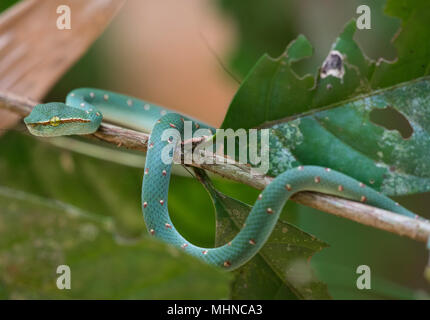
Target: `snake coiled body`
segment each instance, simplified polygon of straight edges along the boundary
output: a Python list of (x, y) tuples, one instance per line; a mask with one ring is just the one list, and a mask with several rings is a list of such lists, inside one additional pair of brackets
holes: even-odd
[(334, 170), (316, 166), (301, 166), (286, 171), (275, 178), (258, 197), (243, 227), (233, 240), (220, 247), (206, 248), (195, 246), (182, 236), (176, 229), (170, 218), (168, 208), (168, 193), (172, 164), (161, 160), (163, 150), (173, 142), (162, 135), (164, 131), (175, 128), (183, 137), (184, 121), (193, 121), (193, 129), (204, 127), (214, 130), (208, 126), (154, 105), (134, 98), (97, 89), (78, 89), (69, 94), (65, 104), (54, 103), (35, 106), (33, 112), (24, 120), (32, 135), (47, 136), (93, 133), (98, 129), (102, 118), (136, 129), (151, 132), (148, 149), (143, 180), (141, 201), (144, 219), (148, 230), (151, 235), (179, 248), (192, 255), (210, 264), (230, 270), (236, 269), (251, 259), (262, 247), (270, 235), (287, 200), (295, 193), (306, 190), (330, 194), (361, 202), (411, 217), (417, 216), (365, 184)]

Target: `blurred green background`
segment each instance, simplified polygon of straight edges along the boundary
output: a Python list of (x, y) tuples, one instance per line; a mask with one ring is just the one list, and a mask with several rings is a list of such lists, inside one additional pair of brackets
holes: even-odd
[[(114, 155), (106, 152), (106, 161), (79, 154), (20, 133), (22, 125), (0, 137), (0, 298), (165, 298), (169, 299), (206, 298), (228, 298), (233, 275), (219, 272), (147, 237), (139, 204), (142, 168), (135, 168), (108, 161)], [(326, 56), (334, 39), (351, 18), (357, 17), (356, 7), (365, 3), (372, 8), (372, 30), (357, 31), (356, 39), (369, 57), (392, 59), (397, 55), (390, 42), (400, 24), (399, 20), (383, 15), (384, 0), (329, 0), (325, 1), (297, 0), (240, 1), (234, 0), (192, 1), (179, 4), (174, 1), (129, 0), (109, 27), (84, 56), (57, 84), (46, 97), (45, 101), (63, 101), (68, 91), (78, 87), (97, 87), (133, 95), (200, 118), (214, 125), (220, 124), (238, 84), (233, 78), (242, 79), (265, 51), (275, 57), (281, 54), (289, 42), (302, 32), (315, 47), (314, 57), (299, 63), (299, 74), (314, 71)], [(422, 244), (367, 227), (289, 202), (284, 210), (282, 218), (328, 243), (330, 247), (315, 255), (311, 262), (319, 278), (328, 284), (330, 294), (337, 299), (408, 298), (425, 298), (429, 289), (422, 275), (427, 258)], [(172, 179), (169, 197), (169, 209), (176, 226), (191, 241), (203, 246), (213, 246), (215, 233), (215, 221), (210, 198), (196, 180), (186, 174)], [(246, 186), (216, 179), (215, 184), (222, 191), (249, 204), (253, 204), (258, 192)], [(55, 266), (68, 263), (72, 269), (72, 291), (58, 291), (55, 286)], [(397, 199), (401, 203), (427, 218), (428, 193)], [(364, 263), (372, 269), (372, 290), (356, 289), (356, 268)], [(15, 1), (1, 1), (0, 10), (4, 9)]]

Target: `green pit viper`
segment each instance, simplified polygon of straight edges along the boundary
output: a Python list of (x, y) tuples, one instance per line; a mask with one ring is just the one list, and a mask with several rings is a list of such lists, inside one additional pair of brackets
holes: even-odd
[[(150, 133), (142, 190), (142, 209), (147, 228), (151, 235), (163, 240), (210, 264), (230, 270), (236, 269), (252, 258), (262, 247), (271, 233), (286, 202), (294, 193), (306, 190), (324, 193), (362, 202), (403, 215), (416, 218), (415, 214), (400, 206), (395, 202), (364, 184), (339, 172), (326, 168), (315, 166), (300, 166), (286, 171), (276, 177), (258, 197), (243, 227), (232, 241), (222, 246), (214, 248), (203, 248), (192, 244), (177, 231), (170, 218), (168, 210), (168, 193), (172, 164), (161, 161), (161, 154), (165, 146), (173, 142), (163, 136), (164, 130), (173, 128), (183, 135), (185, 117), (150, 103), (130, 97), (102, 90), (82, 88), (69, 93), (65, 103), (38, 104), (24, 120), (31, 134), (44, 137), (90, 134), (97, 131), (103, 119), (135, 129)], [(208, 128), (215, 134), (215, 129), (191, 119), (193, 130), (200, 128)]]

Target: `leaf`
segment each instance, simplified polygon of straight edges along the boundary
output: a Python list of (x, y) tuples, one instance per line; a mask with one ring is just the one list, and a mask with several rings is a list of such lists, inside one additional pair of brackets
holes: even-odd
[[(313, 255), (328, 245), (285, 221), (279, 220), (267, 242), (255, 257), (235, 272), (236, 276), (232, 289), (231, 298), (236, 299), (326, 299), (330, 298), (325, 284), (317, 280), (308, 262)], [(210, 194), (215, 207), (217, 225), (216, 232), (216, 247), (231, 240), (237, 233), (243, 225), (251, 207), (244, 203), (229, 197), (216, 190), (203, 170), (195, 169), (197, 176)]]
[[(300, 164), (326, 166), (345, 173), (388, 195), (400, 195), (430, 191), (430, 119), (430, 78), (423, 78), (356, 99), (336, 108), (312, 113), (288, 122), (273, 125), (270, 130), (270, 169), (269, 174), (274, 176)], [(372, 122), (371, 117), (372, 111), (377, 110), (387, 111), (387, 107), (400, 114), (411, 128), (413, 133), (410, 137), (405, 138), (396, 130), (389, 130)]]
[[(301, 36), (292, 43), (283, 55), (277, 59), (273, 59), (266, 55), (261, 58), (250, 72), (243, 82), (235, 96), (229, 108), (221, 128), (248, 128), (256, 126), (265, 121), (277, 119), (284, 117), (285, 106), (289, 106), (295, 110), (291, 112), (302, 112), (302, 106), (310, 104), (310, 95), (304, 95), (303, 92), (307, 92), (313, 87), (313, 78), (310, 76), (300, 79), (291, 68), (291, 63), (299, 60), (305, 57), (309, 54), (309, 48), (310, 44), (304, 36)], [(288, 53), (294, 54), (291, 58)], [(247, 113), (247, 117), (242, 116)]]
[(430, 2), (426, 0), (417, 0), (413, 1), (401, 0), (387, 0), (386, 13), (392, 16), (400, 17), (402, 20), (401, 32), (395, 37), (394, 43), (398, 53), (398, 58), (394, 61), (381, 61), (372, 76), (371, 84), (372, 88), (379, 88), (392, 86), (398, 83), (404, 82), (426, 75), (430, 74), (430, 34), (429, 30), (430, 12)]
[[(140, 205), (141, 182), (143, 173), (142, 169), (131, 168), (92, 158), (53, 147), (45, 139), (41, 140), (8, 131), (0, 140), (0, 190), (13, 190), (0, 196), (0, 297), (53, 298), (154, 298), (177, 299), (200, 298), (222, 299), (227, 297), (231, 276), (203, 265), (194, 259), (183, 255), (165, 245), (142, 236), (146, 232)], [(175, 224), (190, 241), (202, 245), (209, 246), (213, 244), (214, 234), (211, 211), (212, 205), (198, 182), (188, 178), (174, 176), (171, 182), (174, 186), (169, 193), (169, 207)], [(72, 293), (60, 292), (55, 288), (56, 263), (64, 262), (72, 264)], [(93, 241), (86, 240), (88, 230), (97, 230), (98, 237)], [(55, 260), (43, 259), (43, 254), (55, 256)], [(20, 265), (13, 277), (9, 273), (14, 272), (16, 265)], [(205, 224), (198, 224), (199, 219), (204, 219)]]
[[(89, 214), (69, 205), (16, 190), (0, 186), (0, 231), (2, 238), (0, 245), (0, 298), (5, 299), (173, 299), (224, 299), (228, 293), (229, 275), (192, 258), (178, 250), (147, 237), (131, 240), (115, 236), (112, 219)], [(71, 270), (71, 290), (59, 290), (56, 285), (58, 265), (68, 265)]]
[[(100, 216), (107, 216), (113, 218), (116, 231), (123, 237), (132, 238), (146, 232), (141, 210), (140, 197), (143, 169), (132, 168), (70, 152), (48, 144), (49, 139), (38, 140), (33, 137), (27, 137), (13, 132), (9, 132), (0, 139), (0, 183), (9, 187), (43, 197), (59, 200)], [(176, 186), (170, 190), (169, 199), (170, 210), (181, 231), (192, 241), (204, 245), (209, 245), (213, 244), (214, 234), (210, 222), (214, 221), (210, 213), (211, 204), (209, 200), (205, 199), (206, 192), (201, 188), (199, 183), (187, 178), (174, 176), (171, 184)], [(208, 220), (207, 224), (196, 226), (199, 217)], [(206, 217), (197, 209), (208, 213)]]
[[(381, 61), (377, 63), (366, 58), (353, 39), (356, 27), (354, 20), (347, 24), (344, 31), (335, 41), (330, 52), (317, 75), (307, 75), (301, 78), (293, 71), (293, 63), (308, 56), (309, 42), (304, 49), (294, 51), (298, 57), (291, 56), (291, 48), (297, 47), (308, 41), (301, 35), (288, 46), (283, 55), (276, 59), (264, 55), (250, 72), (240, 87), (232, 102), (222, 125), (223, 128), (248, 128), (260, 126), (269, 122), (298, 115), (319, 108), (330, 108), (346, 102), (350, 99), (377, 89), (384, 88), (430, 74), (430, 35), (428, 31), (428, 23), (430, 16), (430, 3), (425, 0), (419, 0), (412, 2), (403, 2), (390, 1), (387, 6), (387, 12), (393, 15), (399, 16), (403, 19), (402, 30), (395, 43), (399, 54), (398, 60), (393, 63)], [(244, 112), (251, 116), (243, 117)], [(332, 71), (324, 73), (327, 68)]]
[[(429, 32), (423, 28), (428, 25), (427, 15), (421, 11), (430, 12), (430, 3), (422, 1), (397, 3), (388, 2), (387, 11), (403, 19), (403, 29), (396, 41), (399, 53), (398, 61), (392, 63), (384, 62), (375, 63), (366, 58), (354, 41), (355, 21), (350, 22), (335, 42), (314, 83), (313, 76), (298, 77), (293, 70), (293, 63), (310, 55), (310, 45), (303, 36), (298, 37), (277, 60), (264, 55), (249, 74), (237, 93), (228, 111), (223, 127), (246, 128), (261, 126), (270, 127), (270, 168), (268, 174), (274, 176), (300, 164), (317, 165), (333, 168), (357, 179), (388, 195), (402, 195), (430, 191), (429, 149), (430, 145), (429, 78), (415, 78), (429, 73), (430, 49)], [(393, 111), (402, 121), (392, 129), (373, 121), (374, 110), (387, 111), (380, 117), (389, 119), (384, 122), (393, 122), (388, 111)], [(399, 133), (405, 128), (412, 131), (411, 136), (403, 136)], [(387, 70), (388, 77), (382, 77), (382, 70)], [(405, 80), (409, 82), (398, 83)]]

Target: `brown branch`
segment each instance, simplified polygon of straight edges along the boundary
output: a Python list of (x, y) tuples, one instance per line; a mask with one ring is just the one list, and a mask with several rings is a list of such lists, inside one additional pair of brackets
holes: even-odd
[[(419, 241), (426, 242), (430, 235), (430, 222), (412, 219), (398, 214), (356, 202), (333, 196), (312, 192), (301, 192), (294, 195), (292, 199), (298, 203), (376, 228)], [(208, 161), (202, 163), (210, 162), (215, 164), (199, 164), (193, 163), (192, 166), (199, 167), (228, 179), (249, 185), (261, 190), (265, 188), (274, 178), (266, 176), (261, 176), (255, 175), (251, 168), (234, 162), (216, 164), (216, 159), (220, 156), (212, 154), (207, 154), (202, 157)], [(109, 124), (102, 124), (99, 130), (88, 137), (114, 144), (120, 147), (146, 152), (149, 135), (147, 134)], [(37, 102), (15, 95), (0, 92), (0, 108), (4, 108), (18, 114), (23, 117), (29, 114), (34, 106)]]

